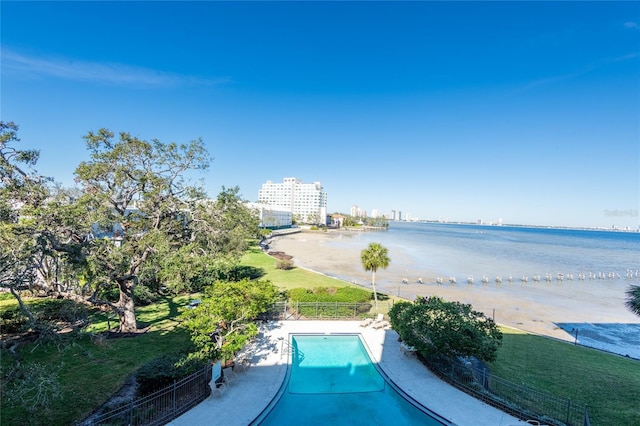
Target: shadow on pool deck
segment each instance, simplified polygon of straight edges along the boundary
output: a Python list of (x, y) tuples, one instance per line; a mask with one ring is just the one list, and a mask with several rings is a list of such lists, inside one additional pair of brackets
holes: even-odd
[(223, 392), (204, 401), (169, 424), (173, 426), (197, 426), (202, 425), (247, 426), (261, 414), (278, 392), (285, 379), (288, 359), (286, 342), (290, 333), (342, 333), (361, 334), (376, 362), (389, 378), (415, 400), (455, 425), (462, 426), (477, 426), (482, 425), (501, 426), (524, 425), (525, 423), (460, 391), (444, 382), (432, 373), (414, 357), (405, 355), (401, 350), (395, 331), (360, 327), (360, 321), (283, 321), (266, 323), (252, 346), (253, 362), (249, 369), (238, 374), (237, 379), (230, 383)]

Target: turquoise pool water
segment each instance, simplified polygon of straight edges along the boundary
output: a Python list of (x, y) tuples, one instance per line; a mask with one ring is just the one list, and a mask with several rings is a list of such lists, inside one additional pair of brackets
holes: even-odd
[(291, 340), (291, 360), (285, 386), (263, 415), (252, 424), (267, 425), (393, 425), (412, 425), (438, 426), (449, 424), (437, 419), (435, 414), (429, 415), (426, 410), (421, 409), (402, 396), (396, 388), (384, 378), (371, 360), (363, 343), (358, 335), (292, 335)]

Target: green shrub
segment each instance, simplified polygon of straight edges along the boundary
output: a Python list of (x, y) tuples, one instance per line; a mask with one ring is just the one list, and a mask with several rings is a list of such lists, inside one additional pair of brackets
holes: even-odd
[(471, 305), (458, 302), (447, 302), (437, 297), (418, 297), (414, 303), (402, 302), (396, 303), (389, 312), (390, 321), (393, 328), (407, 344), (414, 347), (423, 355), (442, 355), (448, 358), (463, 357), (475, 357), (484, 361), (493, 361), (502, 340), (502, 334), (493, 320), (478, 311), (474, 311)]
[(26, 324), (27, 324), (27, 317), (22, 313), (18, 307), (10, 308), (4, 311), (0, 315), (0, 328), (3, 333), (10, 334), (23, 332)]
[(45, 299), (33, 304), (31, 308), (33, 314), (39, 321), (55, 323), (56, 322), (62, 322), (73, 323), (80, 320), (86, 320), (88, 317), (88, 308), (83, 304), (71, 300), (55, 299)]
[(137, 396), (143, 396), (163, 388), (170, 385), (175, 381), (180, 379), (194, 372), (198, 369), (204, 367), (206, 361), (186, 356), (180, 353), (173, 353), (164, 355), (148, 362), (141, 367), (136, 374), (136, 381), (138, 385)]
[(276, 268), (282, 270), (289, 270), (293, 268), (294, 264), (292, 260), (288, 259), (282, 259), (276, 262)]
[[(367, 314), (373, 306), (369, 303), (373, 295), (369, 291), (355, 287), (318, 287), (313, 289), (297, 288), (289, 291), (290, 300), (294, 303), (313, 303), (317, 301), (318, 305), (306, 306), (295, 306), (299, 314), (306, 317), (358, 317)], [(338, 306), (331, 303), (347, 304)]]
[(304, 302), (329, 302), (352, 303), (368, 303), (372, 297), (371, 292), (366, 290), (355, 287), (318, 287), (313, 289), (296, 288), (289, 291), (289, 297), (291, 301)]
[(394, 303), (388, 314), (392, 328), (399, 334), (400, 338), (404, 339), (412, 334), (413, 325), (408, 321), (406, 321), (405, 316), (409, 315), (414, 305), (413, 303), (404, 301)]

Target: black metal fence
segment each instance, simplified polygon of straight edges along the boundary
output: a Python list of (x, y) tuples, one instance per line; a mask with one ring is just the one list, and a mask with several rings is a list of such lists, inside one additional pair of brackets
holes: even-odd
[(182, 379), (163, 389), (139, 399), (123, 403), (119, 406), (108, 411), (92, 417), (82, 423), (82, 426), (118, 426), (122, 425), (137, 426), (147, 426), (164, 425), (176, 418), (207, 398), (210, 394), (211, 390), (208, 385), (212, 376), (212, 367), (208, 364), (206, 367)]
[[(559, 398), (520, 384), (516, 384), (492, 375), (488, 369), (475, 366), (465, 362), (455, 362), (441, 357), (419, 358), (435, 373), (449, 383), (485, 402), (523, 419), (534, 419), (543, 424), (559, 426), (590, 426), (587, 406), (575, 403), (569, 399)], [(83, 422), (81, 426), (99, 426), (116, 425), (147, 426), (164, 425), (187, 411), (205, 399), (210, 395), (211, 365), (208, 366), (166, 388), (137, 400), (128, 402)], [(271, 310), (262, 316), (263, 320), (358, 319), (371, 317), (372, 304), (366, 303), (279, 302), (274, 304)], [(392, 302), (379, 302), (379, 308), (386, 310), (392, 306)]]
[(557, 397), (523, 385), (511, 382), (491, 374), (488, 369), (476, 366), (464, 361), (455, 362), (439, 357), (421, 358), (425, 364), (441, 378), (484, 402), (497, 407), (522, 419), (529, 419), (536, 420), (542, 424), (561, 426), (586, 426), (590, 425), (587, 406), (573, 402), (571, 399)]

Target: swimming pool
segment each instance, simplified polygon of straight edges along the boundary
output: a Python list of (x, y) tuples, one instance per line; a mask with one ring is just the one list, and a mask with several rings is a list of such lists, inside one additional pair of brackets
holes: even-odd
[(399, 389), (384, 377), (382, 373), (372, 361), (362, 340), (359, 335), (315, 335), (298, 334), (290, 336), (291, 359), (283, 387), (262, 415), (251, 424), (264, 426), (293, 424), (300, 425), (411, 425), (440, 426), (449, 424), (445, 419), (441, 419), (434, 413), (414, 402)]

